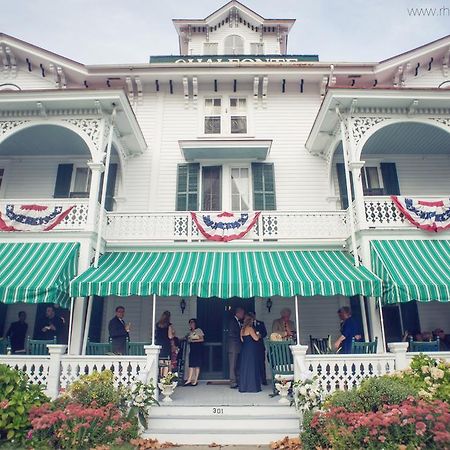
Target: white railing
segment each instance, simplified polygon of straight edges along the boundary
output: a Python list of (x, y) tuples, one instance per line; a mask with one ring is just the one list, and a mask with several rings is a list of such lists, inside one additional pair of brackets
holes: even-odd
[[(364, 199), (364, 206), (366, 227), (371, 228), (407, 228), (416, 229), (405, 218), (403, 214), (398, 209), (389, 196), (366, 196)], [(428, 200), (430, 201), (444, 198), (450, 196), (430, 196), (424, 195), (420, 200)]]
[(0, 210), (5, 212), (7, 205), (13, 205), (18, 208), (21, 205), (41, 205), (46, 206), (50, 209), (52, 209), (56, 206), (61, 206), (64, 208), (74, 207), (58, 226), (53, 231), (65, 231), (82, 230), (86, 229), (88, 217), (88, 207), (89, 199), (63, 199), (0, 199)]
[(47, 386), (48, 376), (49, 372), (50, 356), (14, 355), (0, 355), (0, 363), (25, 372), (28, 376), (31, 383)]
[[(260, 241), (281, 241), (315, 239), (346, 239), (348, 235), (347, 211), (305, 211), (295, 212), (263, 211), (260, 216), (259, 220), (252, 231), (243, 240)], [(113, 241), (123, 241), (140, 239), (146, 241), (185, 241), (189, 242), (205, 240), (199, 232), (189, 212), (133, 213), (115, 213), (107, 213), (106, 239)]]
[(395, 371), (395, 357), (391, 354), (387, 353), (385, 354), (355, 355), (306, 355), (305, 360), (307, 369), (317, 376), (321, 385), (326, 392), (330, 393), (336, 390), (343, 390), (350, 389), (360, 384), (361, 381), (369, 377), (385, 375)]

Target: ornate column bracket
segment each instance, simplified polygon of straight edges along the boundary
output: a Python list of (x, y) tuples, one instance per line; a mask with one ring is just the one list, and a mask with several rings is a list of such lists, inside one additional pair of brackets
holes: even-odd
[(74, 126), (80, 130), (85, 136), (87, 136), (94, 146), (98, 151), (101, 149), (101, 133), (102, 123), (103, 119), (99, 118), (71, 118), (69, 119), (62, 119), (62, 121), (70, 124)]
[(352, 118), (352, 136), (356, 147), (359, 142), (369, 130), (378, 124), (388, 119), (387, 117), (377, 116), (362, 116), (360, 117), (356, 117)]
[(14, 130), (14, 129), (23, 125), (31, 121), (27, 120), (6, 120), (4, 121), (0, 121), (0, 139)]
[(450, 131), (450, 117), (429, 117), (431, 118), (427, 118), (431, 121), (437, 122), (449, 128), (449, 133)]
[(350, 161), (349, 164), (349, 169), (352, 170), (361, 170), (364, 166), (365, 165), (365, 161)]

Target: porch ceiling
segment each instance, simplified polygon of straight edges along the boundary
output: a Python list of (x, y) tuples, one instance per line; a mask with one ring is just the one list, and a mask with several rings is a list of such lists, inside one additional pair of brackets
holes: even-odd
[(90, 151), (83, 139), (74, 132), (65, 128), (53, 125), (38, 125), (33, 127), (27, 128), (14, 134), (10, 137), (0, 144), (0, 156), (58, 156), (65, 155), (90, 157)]
[[(415, 100), (419, 101), (415, 109), (435, 109), (443, 111), (448, 109), (450, 102), (450, 90), (442, 89), (360, 89), (352, 89), (336, 88), (329, 89), (323, 101), (305, 145), (311, 153), (324, 157), (329, 153), (339, 131), (339, 119), (336, 112), (338, 106), (342, 114), (349, 114), (352, 109), (355, 100), (357, 101), (355, 115), (359, 114), (363, 116), (372, 115), (387, 115), (379, 111), (408, 110)], [(409, 145), (413, 152), (418, 152), (421, 143), (426, 143), (426, 148), (436, 147), (440, 153), (447, 143), (435, 127), (433, 131), (432, 141), (425, 140), (419, 130), (413, 135), (422, 137), (414, 145), (412, 136), (407, 133), (411, 130), (407, 128), (398, 129), (398, 133), (393, 129), (378, 137), (365, 152), (380, 153), (394, 153), (393, 147), (396, 141), (402, 143), (402, 151), (408, 154), (404, 139), (408, 137)], [(404, 114), (405, 120), (409, 119), (415, 115)], [(391, 138), (395, 140), (393, 145), (389, 140)], [(358, 112), (360, 111), (374, 111), (372, 112)], [(431, 134), (427, 132), (428, 139)]]

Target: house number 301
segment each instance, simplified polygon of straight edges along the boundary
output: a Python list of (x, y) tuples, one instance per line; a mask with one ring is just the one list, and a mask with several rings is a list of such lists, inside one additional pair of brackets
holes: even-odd
[(212, 408), (212, 413), (218, 415), (224, 414), (224, 409), (222, 408), (214, 408), (216, 407)]

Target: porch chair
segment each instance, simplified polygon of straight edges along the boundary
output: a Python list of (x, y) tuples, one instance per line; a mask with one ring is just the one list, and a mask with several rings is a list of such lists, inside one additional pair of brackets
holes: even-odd
[(150, 342), (134, 342), (130, 341), (129, 343), (128, 341), (128, 355), (137, 356), (144, 356), (145, 354), (144, 346), (146, 345), (150, 345)]
[(46, 355), (48, 354), (48, 350), (47, 345), (52, 344), (57, 344), (56, 337), (52, 340), (40, 340), (30, 339), (28, 336), (26, 350), (28, 355)]
[(315, 338), (311, 335), (309, 336), (310, 342), (310, 348), (311, 354), (328, 354), (332, 353), (331, 342), (331, 336), (329, 335), (325, 338)]
[(278, 375), (294, 375), (294, 365), (293, 356), (289, 346), (294, 345), (294, 341), (273, 341), (266, 339), (266, 346), (269, 363), (271, 368), (273, 393), (277, 393), (275, 386), (276, 379), (274, 378)]
[(437, 337), (435, 341), (426, 342), (409, 340), (409, 347), (408, 351), (411, 352), (435, 352), (439, 351), (440, 347), (439, 337)]
[(352, 339), (351, 354), (375, 354), (377, 351), (378, 338), (376, 337), (375, 336), (375, 340), (371, 342), (357, 342), (354, 338)]
[(105, 355), (109, 353), (112, 353), (112, 347), (111, 342), (91, 342), (88, 340), (86, 348), (86, 355), (97, 355), (95, 356)]

